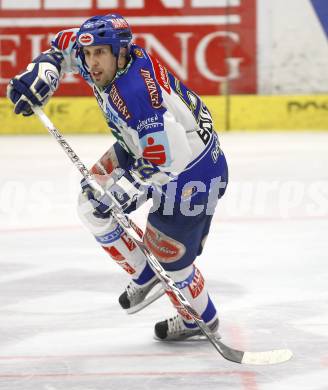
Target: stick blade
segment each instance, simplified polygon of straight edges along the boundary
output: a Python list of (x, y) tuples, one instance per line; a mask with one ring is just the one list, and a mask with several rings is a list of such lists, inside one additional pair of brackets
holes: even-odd
[(292, 351), (288, 349), (280, 349), (278, 350), (274, 350), (262, 352), (245, 352), (241, 361), (242, 364), (263, 365), (266, 365), (282, 363), (287, 361), (291, 359), (293, 355)]

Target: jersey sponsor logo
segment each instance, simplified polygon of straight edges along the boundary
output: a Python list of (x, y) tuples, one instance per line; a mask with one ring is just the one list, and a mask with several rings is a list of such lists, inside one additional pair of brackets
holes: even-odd
[(124, 231), (122, 227), (118, 224), (116, 228), (112, 231), (102, 236), (96, 236), (96, 240), (102, 244), (107, 244), (111, 243), (115, 241), (122, 235)]
[(150, 55), (149, 56), (151, 60), (155, 75), (157, 80), (159, 84), (167, 93), (171, 94), (171, 90), (169, 78), (167, 70), (156, 58)]
[(144, 237), (145, 244), (158, 259), (162, 262), (170, 263), (178, 260), (184, 255), (186, 250), (185, 246), (181, 243), (166, 235), (156, 229), (148, 223)]
[(150, 133), (164, 130), (164, 125), (162, 121), (160, 121), (160, 117), (156, 114), (143, 120), (138, 120), (137, 129), (140, 138), (141, 138)]
[(83, 46), (87, 46), (91, 45), (94, 41), (94, 38), (92, 34), (88, 33), (83, 33), (85, 34), (81, 34), (78, 39), (79, 43)]
[(158, 165), (165, 166), (169, 165), (172, 161), (170, 153), (170, 148), (167, 136), (165, 132), (161, 131), (155, 131), (150, 134), (147, 134), (139, 140), (143, 149), (143, 153), (142, 157), (154, 165)]
[(70, 31), (66, 32), (64, 32), (59, 36), (57, 41), (57, 45), (60, 50), (64, 50), (68, 48), (70, 43), (70, 42), (74, 42), (76, 40), (76, 36), (74, 32)]
[(122, 121), (122, 120), (118, 115), (116, 111), (110, 106), (108, 106), (110, 105), (106, 106), (106, 110), (104, 113), (106, 117), (107, 121), (110, 125), (111, 128), (113, 124), (119, 129), (123, 126)]
[(118, 90), (115, 84), (112, 84), (109, 94), (110, 97), (113, 103), (117, 109), (122, 115), (125, 119), (126, 120), (130, 119), (131, 118), (131, 114), (130, 114), (126, 105), (124, 101), (120, 95)]
[(188, 287), (189, 290), (193, 298), (194, 299), (198, 297), (200, 295), (204, 288), (204, 279), (200, 271), (195, 267), (195, 272), (194, 277), (191, 283)]
[(164, 146), (160, 144), (158, 145), (154, 145), (155, 141), (153, 137), (149, 137), (148, 136), (147, 141), (148, 146), (145, 147), (143, 151), (143, 157), (153, 164), (158, 165), (164, 165), (166, 162), (166, 155)]
[(120, 29), (129, 28), (129, 26), (126, 20), (121, 18), (115, 18), (117, 19), (112, 19), (111, 22), (113, 26), (114, 29)]
[(143, 78), (148, 91), (151, 102), (153, 108), (157, 109), (161, 107), (160, 94), (157, 88), (157, 86), (154, 80), (149, 71), (150, 70), (141, 69), (140, 71), (141, 75)]

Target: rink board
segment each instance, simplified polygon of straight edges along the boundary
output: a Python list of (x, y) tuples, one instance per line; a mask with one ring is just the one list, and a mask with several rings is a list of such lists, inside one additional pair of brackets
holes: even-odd
[[(250, 130), (255, 131), (278, 130), (328, 130), (328, 95), (286, 96), (271, 96), (237, 95), (228, 97), (224, 96), (204, 96), (203, 99), (209, 108), (213, 116), (216, 129), (220, 131), (225, 130)], [(53, 97), (44, 110), (64, 133), (94, 134), (99, 133), (106, 133), (108, 129), (94, 97)], [(36, 118), (17, 116), (12, 112), (13, 106), (6, 98), (0, 98), (0, 134), (37, 134), (46, 132)]]

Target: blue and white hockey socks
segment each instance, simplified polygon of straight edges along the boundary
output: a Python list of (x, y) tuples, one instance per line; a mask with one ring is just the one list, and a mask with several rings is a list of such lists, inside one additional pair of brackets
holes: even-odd
[[(209, 326), (217, 322), (217, 313), (214, 305), (208, 294), (203, 276), (199, 270), (195, 265), (191, 265), (179, 271), (172, 271), (168, 272), (190, 304)], [(196, 326), (191, 317), (187, 312), (177, 307), (177, 303), (172, 293), (167, 292), (167, 294), (183, 319), (184, 324), (188, 328), (195, 328)]]

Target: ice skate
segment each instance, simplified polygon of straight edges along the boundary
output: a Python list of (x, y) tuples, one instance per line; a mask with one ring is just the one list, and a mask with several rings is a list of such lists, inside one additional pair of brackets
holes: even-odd
[(119, 298), (119, 302), (121, 306), (128, 314), (132, 314), (137, 312), (141, 310), (159, 298), (164, 295), (165, 291), (158, 278), (154, 277), (151, 281), (144, 285), (139, 285), (132, 281), (128, 284), (125, 291), (121, 294)]
[[(166, 320), (159, 322), (155, 324), (155, 339), (162, 341), (182, 341), (197, 336), (201, 336), (203, 335), (201, 331), (198, 327), (192, 328), (186, 327), (180, 315), (177, 315)], [(210, 329), (217, 338), (221, 338), (217, 332), (219, 324), (218, 318), (213, 323), (209, 325)]]

